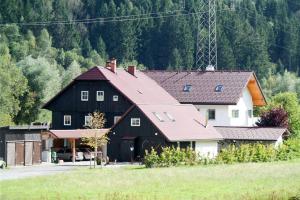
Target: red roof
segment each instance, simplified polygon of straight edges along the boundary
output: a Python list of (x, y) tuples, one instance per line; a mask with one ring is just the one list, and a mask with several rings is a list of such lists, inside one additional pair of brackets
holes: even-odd
[(207, 140), (219, 140), (223, 138), (216, 130), (213, 126), (208, 125), (206, 126), (205, 118), (200, 116), (200, 115), (196, 108), (192, 105), (187, 104), (167, 105), (152, 105), (140, 104), (136, 106), (138, 106), (141, 110), (164, 135), (171, 141), (184, 141)]
[(99, 71), (98, 67), (94, 67), (92, 68), (86, 72), (80, 75), (76, 78), (74, 79), (77, 80), (107, 80), (105, 76)]
[(134, 76), (129, 73), (123, 69), (118, 68), (115, 74), (108, 69), (103, 67), (98, 67), (98, 69), (105, 78), (118, 90), (122, 93), (133, 102), (136, 104), (178, 104), (179, 102), (161, 87), (154, 81), (143, 73), (137, 70), (136, 71)]
[[(182, 105), (172, 96), (156, 82), (142, 72), (136, 70), (134, 76), (123, 69), (117, 69), (115, 74), (110, 69), (102, 67), (94, 67), (78, 77), (74, 80), (107, 80), (119, 91), (136, 105), (163, 134), (171, 141), (186, 141), (206, 139), (221, 139), (222, 137), (213, 127), (209, 126), (205, 127), (205, 122), (204, 118), (201, 118), (199, 112), (191, 105)], [(167, 121), (164, 123), (159, 122), (157, 118), (153, 114), (153, 112), (159, 113), (166, 112), (174, 116), (175, 120), (171, 124)], [(72, 132), (57, 130), (55, 134), (60, 134), (60, 137), (66, 137), (72, 135), (73, 136)], [(80, 137), (80, 131), (74, 130), (74, 134)], [(127, 111), (124, 115), (128, 113)]]
[[(256, 90), (258, 94), (258, 98), (259, 104), (265, 104), (265, 100), (261, 89), (257, 81), (254, 73), (250, 71), (182, 71), (178, 72), (174, 71), (169, 71), (152, 70), (148, 71), (144, 71), (145, 74), (154, 80), (169, 93), (179, 101), (179, 102), (183, 103), (216, 104), (236, 104), (240, 98), (243, 90), (248, 84), (250, 80), (255, 80), (257, 85)], [(215, 90), (218, 85), (222, 85), (222, 92), (216, 92)], [(185, 85), (190, 85), (190, 91), (183, 91)], [(256, 105), (256, 99), (253, 99)]]
[(69, 139), (67, 138), (78, 139), (84, 137), (94, 137), (96, 133), (98, 138), (99, 137), (100, 137), (107, 133), (110, 130), (108, 129), (78, 129), (74, 130), (49, 130), (49, 132), (57, 138), (62, 138)]

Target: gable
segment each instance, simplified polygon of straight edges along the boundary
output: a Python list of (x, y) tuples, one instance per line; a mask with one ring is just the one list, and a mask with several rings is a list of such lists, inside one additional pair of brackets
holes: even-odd
[[(92, 112), (101, 109), (101, 112), (110, 112), (113, 110), (116, 112), (125, 112), (132, 103), (121, 93), (111, 85), (108, 81), (94, 80), (89, 81), (87, 80), (74, 80), (70, 85), (65, 88), (46, 104), (45, 104), (43, 108), (48, 109), (54, 111), (63, 111), (65, 112), (69, 111), (88, 112)], [(81, 91), (89, 91), (89, 100), (85, 102), (81, 102)], [(104, 91), (104, 101), (96, 101), (96, 91)], [(119, 99), (117, 104), (112, 104), (113, 95), (118, 95)]]
[(257, 80), (256, 76), (253, 73), (250, 78), (247, 84), (247, 87), (252, 97), (253, 105), (258, 106), (262, 106), (266, 105), (266, 101), (259, 83)]
[[(201, 117), (198, 112), (193, 105), (183, 105), (179, 104), (175, 105), (160, 105), (138, 104), (125, 113), (121, 119), (111, 128), (112, 132), (116, 129), (120, 129), (130, 136), (132, 130), (136, 130), (136, 127), (130, 127), (130, 118), (137, 116), (141, 117), (141, 126), (144, 126), (145, 121), (147, 125), (140, 132), (152, 130), (161, 133), (169, 142), (184, 141), (209, 140), (221, 140), (222, 136), (211, 126), (206, 124), (205, 119)], [(123, 126), (125, 122), (127, 126)]]

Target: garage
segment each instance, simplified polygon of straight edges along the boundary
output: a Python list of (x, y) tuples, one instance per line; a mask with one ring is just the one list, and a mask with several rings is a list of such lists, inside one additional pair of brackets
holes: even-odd
[(41, 162), (42, 143), (41, 136), (41, 131), (47, 129), (48, 126), (11, 126), (7, 127), (0, 127), (0, 143), (5, 145), (1, 145), (0, 150), (0, 159), (5, 161), (8, 166), (33, 165), (42, 163)]

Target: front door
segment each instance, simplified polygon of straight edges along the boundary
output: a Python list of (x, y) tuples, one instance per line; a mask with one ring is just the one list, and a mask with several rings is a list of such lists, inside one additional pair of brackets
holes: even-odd
[(134, 144), (134, 140), (122, 140), (121, 143), (120, 154), (121, 152), (121, 162), (130, 162), (134, 160), (135, 151)]

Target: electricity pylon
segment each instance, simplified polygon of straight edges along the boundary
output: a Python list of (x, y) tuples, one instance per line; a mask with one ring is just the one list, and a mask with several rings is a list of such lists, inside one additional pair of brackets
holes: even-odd
[(197, 40), (195, 64), (198, 70), (212, 69), (217, 69), (217, 55), (216, 20), (216, 0), (200, 0), (199, 14), (197, 16)]

